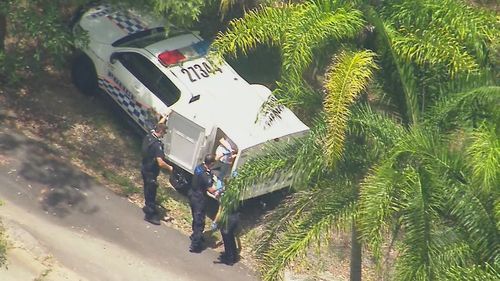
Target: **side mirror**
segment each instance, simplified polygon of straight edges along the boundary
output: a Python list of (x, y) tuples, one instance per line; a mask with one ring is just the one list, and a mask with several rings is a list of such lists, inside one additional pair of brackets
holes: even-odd
[(118, 59), (118, 53), (113, 53), (110, 57), (110, 63), (112, 64), (116, 63), (116, 62)]
[(200, 99), (200, 95), (196, 95), (190, 98), (192, 99), (189, 100), (189, 104), (190, 103), (194, 102)]

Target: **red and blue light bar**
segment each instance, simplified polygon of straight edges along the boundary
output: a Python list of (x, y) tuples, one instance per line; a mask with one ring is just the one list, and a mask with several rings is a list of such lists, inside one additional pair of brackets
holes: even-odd
[(180, 49), (164, 51), (158, 55), (158, 60), (165, 66), (181, 63), (181, 62), (196, 58), (203, 56), (208, 52), (209, 42), (205, 41), (201, 41), (192, 45), (181, 48)]

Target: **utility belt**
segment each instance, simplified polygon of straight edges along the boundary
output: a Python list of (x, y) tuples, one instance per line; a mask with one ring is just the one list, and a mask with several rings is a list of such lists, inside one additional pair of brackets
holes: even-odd
[(188, 196), (191, 198), (200, 199), (204, 199), (204, 193), (203, 191), (199, 189), (195, 189), (192, 187), (191, 187), (188, 192)]
[(156, 179), (157, 179), (158, 174), (155, 174), (155, 173), (142, 170), (141, 169), (141, 173), (143, 177), (145, 182), (157, 185), (158, 184)]

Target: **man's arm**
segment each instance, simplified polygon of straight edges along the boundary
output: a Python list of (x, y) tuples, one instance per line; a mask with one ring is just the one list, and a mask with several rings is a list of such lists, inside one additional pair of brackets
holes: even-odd
[(161, 123), (166, 123), (166, 122), (168, 119), (168, 117), (172, 111), (170, 108), (168, 108), (165, 114), (162, 114), (159, 121), (158, 120), (159, 125)]
[(207, 188), (207, 189), (210, 193), (215, 194), (217, 190), (217, 188), (215, 186), (215, 184)]
[(156, 157), (157, 162), (159, 167), (166, 170), (170, 173), (174, 172), (173, 171), (173, 167), (165, 162), (161, 157)]

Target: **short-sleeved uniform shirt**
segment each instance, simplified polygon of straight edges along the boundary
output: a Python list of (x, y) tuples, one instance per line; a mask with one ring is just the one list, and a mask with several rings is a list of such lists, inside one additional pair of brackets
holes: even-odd
[(152, 132), (144, 137), (142, 144), (142, 166), (141, 168), (143, 172), (150, 174), (155, 177), (157, 177), (159, 173), (159, 166), (156, 159), (158, 157), (165, 159), (163, 144)]
[(207, 190), (207, 189), (213, 185), (213, 178), (212, 173), (208, 170), (206, 168), (202, 163), (195, 168), (191, 189), (192, 195), (199, 196), (204, 194)]

